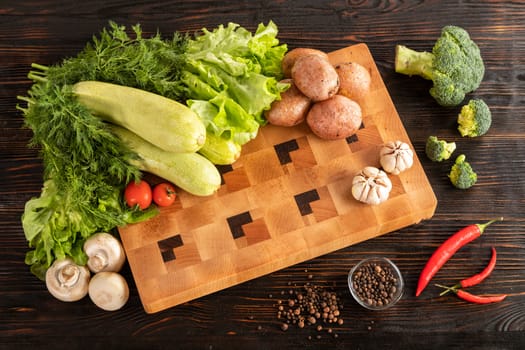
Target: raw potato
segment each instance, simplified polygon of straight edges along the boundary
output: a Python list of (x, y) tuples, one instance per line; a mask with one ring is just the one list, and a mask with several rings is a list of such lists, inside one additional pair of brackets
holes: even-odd
[(347, 63), (336, 64), (335, 69), (338, 74), (340, 82), (340, 88), (338, 93), (358, 102), (361, 102), (370, 90), (371, 78), (369, 71), (363, 66), (354, 62), (345, 62)]
[(337, 95), (327, 100), (315, 103), (311, 108), (307, 116), (307, 122), (313, 133), (321, 138), (331, 140), (346, 138), (356, 133), (362, 122), (362, 113), (359, 104), (341, 95)]
[(303, 56), (311, 54), (315, 54), (319, 56), (328, 60), (328, 55), (323, 51), (311, 48), (296, 48), (287, 52), (283, 58), (281, 65), (283, 73), (285, 78), (290, 78), (293, 65), (294, 65), (297, 58)]
[(304, 121), (311, 105), (311, 100), (302, 93), (295, 85), (291, 79), (285, 79), (280, 82), (290, 84), (290, 88), (281, 94), (281, 100), (275, 101), (271, 104), (271, 109), (265, 112), (265, 116), (269, 123), (273, 125), (284, 126), (293, 126), (299, 124)]
[(299, 90), (314, 102), (326, 100), (335, 95), (339, 89), (339, 78), (335, 69), (327, 59), (323, 58), (316, 54), (312, 54), (298, 57), (293, 66), (291, 74), (294, 82)]

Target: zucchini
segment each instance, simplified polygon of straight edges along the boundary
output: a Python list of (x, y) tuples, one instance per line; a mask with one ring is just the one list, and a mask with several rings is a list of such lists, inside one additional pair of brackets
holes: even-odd
[(220, 174), (216, 166), (203, 156), (195, 152), (181, 153), (168, 152), (161, 149), (141, 138), (134, 133), (124, 128), (113, 125), (108, 126), (118, 138), (140, 157), (130, 162), (141, 170), (154, 174), (171, 182), (178, 187), (196, 196), (207, 196), (212, 194), (220, 187), (222, 179)]
[(227, 140), (210, 132), (208, 132), (206, 136), (206, 140), (202, 148), (198, 152), (204, 156), (208, 159), (213, 163), (219, 165), (226, 165), (234, 163), (240, 156), (241, 152), (241, 145), (232, 140)]
[(85, 106), (94, 114), (104, 120), (121, 126), (133, 132), (163, 150), (173, 152), (195, 152), (203, 146), (206, 136), (205, 125), (195, 112), (188, 107), (174, 100), (143, 90), (126, 86), (96, 81), (82, 81), (73, 85), (73, 91), (77, 97), (79, 102)]

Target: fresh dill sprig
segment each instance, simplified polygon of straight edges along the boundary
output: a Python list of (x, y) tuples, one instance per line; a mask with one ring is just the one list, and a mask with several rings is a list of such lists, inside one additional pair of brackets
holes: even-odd
[(159, 32), (148, 38), (144, 37), (140, 25), (132, 26), (133, 38), (128, 35), (124, 26), (120, 26), (110, 21), (110, 28), (102, 30), (99, 37), (94, 36), (91, 42), (75, 57), (65, 59), (59, 66), (50, 67), (47, 75), (49, 79), (61, 84), (73, 84), (79, 81), (90, 80), (96, 80), (134, 87), (159, 94), (180, 101), (185, 101), (185, 89), (180, 81), (181, 69), (184, 65), (184, 53), (188, 37), (187, 35), (175, 32), (170, 40), (163, 39)]
[(138, 156), (124, 146), (103, 121), (91, 114), (87, 108), (78, 102), (72, 90), (72, 84), (84, 80), (96, 80), (131, 86), (177, 98), (185, 94), (178, 78), (181, 56), (185, 39), (177, 33), (172, 40), (164, 41), (158, 33), (150, 38), (144, 38), (139, 25), (134, 26), (135, 38), (130, 38), (123, 27), (110, 22), (110, 30), (105, 29), (75, 57), (65, 59), (61, 64), (49, 66), (34, 63), (28, 76), (34, 82), (26, 96), (19, 96), (19, 100), (27, 105), (16, 107), (23, 113), (25, 125), (34, 132), (29, 146), (39, 147), (44, 166), (44, 185), (40, 197), (28, 200), (21, 220), (32, 251), (27, 252), (26, 261), (35, 275), (42, 279), (46, 270), (54, 260), (68, 256), (82, 264), (86, 258), (82, 248), (83, 240), (100, 230), (109, 231), (116, 227), (146, 219), (157, 213), (155, 209), (143, 212), (126, 206), (122, 198), (122, 190), (127, 183), (139, 179), (141, 175), (139, 169), (131, 164), (130, 160)]

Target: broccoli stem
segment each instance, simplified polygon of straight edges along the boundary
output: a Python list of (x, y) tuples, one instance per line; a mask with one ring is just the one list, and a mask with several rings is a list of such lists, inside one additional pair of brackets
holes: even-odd
[(395, 72), (411, 76), (413, 75), (417, 75), (428, 80), (432, 80), (433, 61), (434, 55), (429, 52), (419, 52), (402, 45), (396, 45), (395, 64)]

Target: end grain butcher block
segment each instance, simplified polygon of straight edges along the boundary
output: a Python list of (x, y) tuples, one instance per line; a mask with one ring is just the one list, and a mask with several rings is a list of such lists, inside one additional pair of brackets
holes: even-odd
[(121, 228), (120, 233), (145, 312), (153, 313), (342, 248), (419, 222), (432, 216), (438, 202), (416, 155), (413, 167), (399, 175), (389, 175), (394, 187), (388, 200), (377, 206), (366, 205), (353, 199), (351, 189), (353, 176), (364, 167), (369, 165), (379, 167), (379, 148), (385, 141), (401, 140), (412, 146), (366, 44), (359, 44), (330, 53), (332, 64), (350, 61), (358, 62), (369, 69), (372, 79), (371, 92), (362, 103), (363, 125), (355, 135), (347, 139), (334, 141), (321, 140), (310, 132), (306, 124), (291, 128), (268, 126), (261, 127), (257, 138), (245, 145), (240, 159), (230, 166), (220, 167), (224, 185), (211, 197), (196, 197), (181, 191), (174, 206), (161, 209), (160, 215), (146, 222)]

